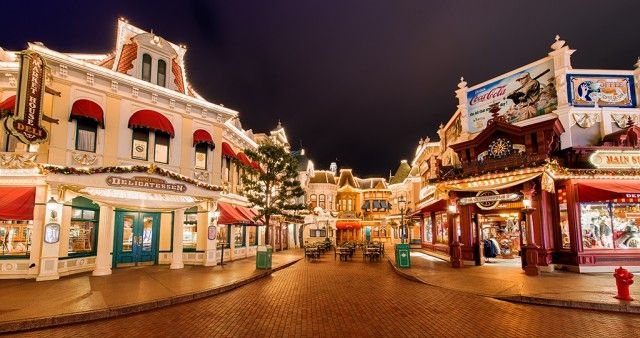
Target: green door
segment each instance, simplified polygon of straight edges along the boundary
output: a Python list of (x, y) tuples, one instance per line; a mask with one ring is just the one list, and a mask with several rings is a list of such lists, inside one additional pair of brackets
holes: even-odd
[(137, 265), (145, 262), (156, 263), (158, 250), (158, 234), (160, 215), (156, 213), (129, 212), (117, 211), (115, 219), (115, 229), (113, 267), (120, 265)]

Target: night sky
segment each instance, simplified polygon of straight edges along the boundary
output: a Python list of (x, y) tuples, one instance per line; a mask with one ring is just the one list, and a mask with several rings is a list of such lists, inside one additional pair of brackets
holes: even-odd
[(110, 53), (114, 48), (117, 19), (122, 16), (134, 25), (189, 48), (186, 55), (188, 79), (198, 93), (208, 100), (238, 111), (244, 128), (263, 133), (273, 130), (281, 120), (293, 149), (304, 148), (317, 169), (328, 169), (330, 162), (337, 161), (339, 168), (350, 168), (360, 177), (388, 177), (402, 159), (411, 160), (420, 138), (438, 139), (436, 131), (439, 125), (447, 122), (456, 109), (455, 91), (462, 75), (470, 87), (545, 57), (557, 33), (575, 51), (572, 58), (573, 68), (632, 70), (640, 54), (640, 0), (581, 1), (553, 0), (522, 1), (506, 0), (477, 1), (435, 0), (313, 0), (127, 1), (5, 1), (2, 6), (3, 17), (0, 47), (7, 50), (23, 50), (28, 42), (41, 41), (49, 48), (63, 52), (90, 53)]

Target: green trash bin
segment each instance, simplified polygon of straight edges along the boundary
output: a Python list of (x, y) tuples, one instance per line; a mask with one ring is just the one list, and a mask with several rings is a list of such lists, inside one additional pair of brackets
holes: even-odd
[(400, 268), (409, 268), (410, 266), (410, 245), (408, 244), (396, 244), (395, 246), (395, 250), (396, 266)]
[(272, 254), (273, 250), (271, 246), (260, 246), (257, 248), (256, 263), (256, 268), (259, 269), (271, 269), (272, 267)]

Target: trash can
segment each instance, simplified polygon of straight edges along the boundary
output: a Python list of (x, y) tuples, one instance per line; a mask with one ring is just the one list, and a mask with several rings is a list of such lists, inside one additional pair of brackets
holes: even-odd
[(395, 250), (396, 266), (400, 268), (409, 268), (410, 266), (410, 245), (408, 244), (396, 244), (395, 246)]
[(259, 269), (271, 269), (272, 267), (272, 254), (273, 250), (271, 246), (258, 246), (257, 250), (256, 261), (256, 268)]

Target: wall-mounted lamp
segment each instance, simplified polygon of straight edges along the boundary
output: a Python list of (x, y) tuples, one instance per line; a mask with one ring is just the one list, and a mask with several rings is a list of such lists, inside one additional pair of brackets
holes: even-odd
[(53, 196), (51, 196), (49, 201), (47, 202), (47, 206), (51, 207), (57, 205), (58, 203)]
[(523, 208), (526, 209), (531, 209), (532, 207), (532, 202), (530, 198), (526, 197), (522, 199)]
[(448, 212), (451, 214), (456, 214), (457, 212), (457, 208), (456, 204), (449, 204), (448, 207)]
[(213, 210), (215, 211), (210, 211), (210, 218), (211, 222), (214, 222), (218, 220), (220, 215), (220, 211), (218, 210)]

